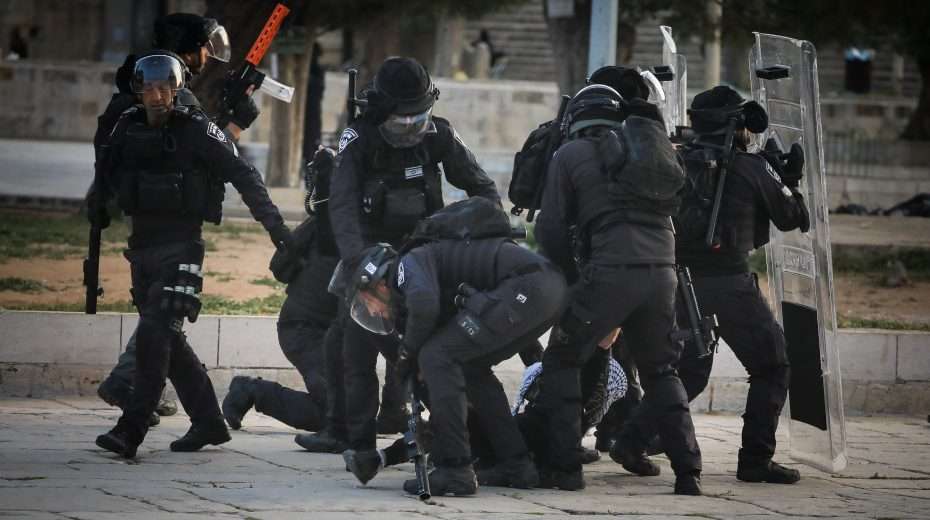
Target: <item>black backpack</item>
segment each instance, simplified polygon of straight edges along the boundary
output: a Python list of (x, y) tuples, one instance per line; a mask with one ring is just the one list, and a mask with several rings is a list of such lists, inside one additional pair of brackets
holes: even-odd
[(663, 124), (652, 119), (631, 115), (624, 122), (621, 128), (606, 132), (598, 142), (598, 151), (609, 178), (608, 191), (610, 200), (624, 208), (644, 210), (671, 217), (678, 214), (682, 187), (685, 182), (685, 174)]
[(514, 157), (514, 166), (508, 190), (508, 196), (513, 205), (512, 214), (517, 215), (522, 214), (523, 210), (530, 210), (526, 220), (532, 223), (536, 211), (540, 207), (549, 161), (562, 142), (561, 122), (570, 97), (564, 95), (556, 119), (542, 124), (530, 133), (521, 149)]
[(705, 238), (711, 218), (716, 188), (717, 174), (721, 160), (720, 153), (714, 149), (691, 145), (686, 145), (680, 149), (680, 154), (684, 161), (686, 177), (682, 195), (681, 206), (675, 221), (677, 242), (687, 248), (706, 248)]
[(508, 216), (497, 203), (482, 197), (472, 197), (448, 205), (420, 221), (400, 251), (401, 254), (427, 242), (442, 240), (470, 240), (490, 238), (513, 238), (515, 234)]

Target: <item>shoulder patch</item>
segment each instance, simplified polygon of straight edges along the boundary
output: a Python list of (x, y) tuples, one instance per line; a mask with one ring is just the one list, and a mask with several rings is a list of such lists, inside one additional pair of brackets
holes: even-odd
[(354, 129), (350, 128), (346, 128), (342, 134), (339, 140), (337, 153), (341, 153), (351, 142), (358, 138), (358, 133)]
[(452, 131), (453, 138), (457, 141), (463, 146), (467, 147), (462, 139), (458, 133), (455, 129), (456, 128), (449, 126)]
[(404, 286), (405, 281), (405, 275), (404, 262), (402, 261), (398, 263), (397, 282), (398, 287)]
[(780, 185), (783, 184), (780, 177), (767, 160), (763, 160), (764, 165), (767, 173), (772, 177), (775, 182)]
[(222, 143), (227, 142), (227, 138), (225, 134), (219, 128), (216, 124), (211, 121), (207, 123), (207, 135)]

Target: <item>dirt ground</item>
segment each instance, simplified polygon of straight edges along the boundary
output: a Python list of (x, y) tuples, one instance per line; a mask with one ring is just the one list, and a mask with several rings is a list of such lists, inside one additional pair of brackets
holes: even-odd
[[(274, 284), (267, 267), (274, 248), (259, 226), (236, 223), (244, 232), (233, 234), (217, 232), (207, 226), (205, 236), (210, 246), (205, 259), (205, 294), (239, 302), (269, 296), (282, 289)], [(841, 319), (889, 320), (930, 327), (930, 281), (919, 279), (901, 288), (883, 288), (878, 280), (879, 274), (835, 273), (837, 310)], [(33, 292), (0, 291), (0, 307), (39, 305), (46, 308), (55, 305), (82, 305), (84, 297), (82, 282), (82, 255), (72, 255), (61, 259), (41, 257), (0, 259), (0, 278), (14, 277), (37, 281), (46, 287)], [(121, 254), (121, 243), (105, 242), (101, 259), (101, 278), (105, 293), (99, 304), (129, 301), (129, 264)]]
[[(204, 294), (218, 296), (237, 301), (242, 301), (270, 295), (275, 291), (268, 265), (274, 249), (265, 234), (257, 233), (244, 233), (237, 237), (220, 234), (206, 234), (212, 250), (206, 252), (205, 267)], [(21, 259), (9, 259), (0, 262), (0, 278), (15, 277), (39, 281), (48, 288), (37, 292), (0, 291), (0, 307), (35, 303), (47, 305), (58, 304), (83, 304), (84, 296), (82, 269), (82, 255), (60, 259), (43, 258)], [(118, 245), (110, 242), (104, 244), (101, 254), (100, 273), (101, 285), (104, 289), (104, 297), (99, 300), (99, 304), (103, 304), (130, 300), (130, 285), (129, 262), (123, 257)]]

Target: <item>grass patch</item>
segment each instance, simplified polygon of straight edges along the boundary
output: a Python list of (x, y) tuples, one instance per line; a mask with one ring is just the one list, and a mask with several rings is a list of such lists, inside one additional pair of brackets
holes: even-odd
[(10, 291), (24, 293), (36, 293), (48, 290), (50, 290), (50, 288), (38, 280), (27, 279), (16, 277), (5, 277), (0, 279), (0, 291)]
[[(200, 314), (231, 315), (278, 315), (286, 294), (282, 292), (276, 292), (266, 297), (238, 301), (219, 296), (207, 295), (202, 296), (203, 307)], [(59, 311), (60, 312), (84, 312), (84, 303), (55, 303), (51, 304), (43, 303), (17, 304), (2, 306), (7, 310)], [(98, 302), (98, 312), (109, 312), (136, 313), (136, 308), (128, 301), (121, 301), (117, 302)]]
[[(15, 211), (1, 211), (0, 216), (0, 261), (12, 258), (43, 258), (60, 259), (85, 255), (88, 242), (89, 224), (83, 216), (78, 214), (64, 214)], [(114, 219), (109, 228), (103, 231), (102, 241), (126, 243), (129, 231), (125, 221)]]
[(887, 319), (880, 319), (862, 318), (850, 316), (844, 316), (840, 315), (838, 318), (838, 328), (869, 328), (889, 330), (901, 330), (930, 331), (930, 324)]
[(209, 277), (219, 282), (224, 283), (232, 281), (234, 278), (232, 274), (227, 272), (220, 272), (206, 271), (205, 276)]
[(285, 285), (273, 278), (267, 277), (260, 278), (251, 280), (250, 279), (250, 283), (254, 285), (267, 286), (269, 287), (283, 289)]

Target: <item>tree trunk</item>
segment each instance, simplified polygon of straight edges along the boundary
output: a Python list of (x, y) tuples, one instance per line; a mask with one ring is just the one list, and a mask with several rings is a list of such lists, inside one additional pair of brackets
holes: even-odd
[[(635, 25), (621, 21), (618, 27), (616, 57), (616, 65), (629, 66), (633, 55), (636, 38), (636, 29)], [(642, 66), (648, 66), (646, 63)]]
[(544, 15), (546, 19), (549, 37), (552, 47), (559, 89), (562, 94), (572, 95), (584, 86), (587, 73), (590, 27), (591, 6), (590, 2), (576, 1), (574, 16), (565, 18), (549, 18), (548, 3), (544, 1)]
[(277, 101), (272, 105), (271, 135), (269, 145), (269, 155), (268, 170), (266, 174), (266, 185), (276, 187), (293, 187), (299, 185), (300, 178), (299, 174), (301, 166), (300, 162), (303, 155), (303, 132), (305, 107), (307, 96), (307, 86), (309, 75), (309, 53), (302, 54), (288, 54), (279, 56), (279, 81), (296, 87), (291, 105)]
[(401, 39), (400, 20), (396, 13), (390, 12), (383, 12), (372, 18), (370, 22), (356, 34), (364, 34), (363, 55), (359, 63), (358, 89), (364, 88), (373, 79), (376, 72), (386, 58), (399, 54), (401, 49)]
[(922, 141), (926, 141), (930, 140), (930, 56), (918, 60), (918, 67), (920, 71), (921, 79), (921, 87), (917, 106), (915, 110), (912, 114), (909, 123), (900, 137), (905, 140)]

